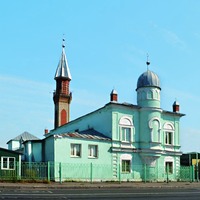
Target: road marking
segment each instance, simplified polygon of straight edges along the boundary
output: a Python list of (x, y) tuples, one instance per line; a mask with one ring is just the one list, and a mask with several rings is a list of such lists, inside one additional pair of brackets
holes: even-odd
[[(200, 194), (200, 191), (196, 191), (178, 192), (166, 192), (168, 193), (162, 192), (151, 192), (153, 193), (148, 192), (134, 193), (135, 192), (117, 193), (85, 193), (81, 194), (83, 193), (76, 194), (78, 193), (64, 193), (56, 194), (51, 191), (47, 191), (52, 194), (50, 195), (53, 196), (105, 196), (103, 195), (108, 196), (125, 195), (125, 196), (130, 195), (140, 196), (141, 195), (165, 195), (166, 197), (166, 194), (170, 196), (171, 195), (175, 195), (196, 194)], [(16, 194), (11, 193), (3, 194), (2, 192), (1, 196), (29, 196), (31, 195), (26, 193)], [(49, 194), (47, 193), (31, 193), (32, 196), (36, 196), (38, 195), (42, 196), (46, 196)]]

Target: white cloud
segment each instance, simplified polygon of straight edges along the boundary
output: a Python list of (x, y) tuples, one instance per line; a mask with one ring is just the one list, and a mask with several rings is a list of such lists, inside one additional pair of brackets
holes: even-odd
[(2, 144), (4, 144), (9, 140), (15, 137), (20, 134), (24, 131), (28, 131), (36, 136), (41, 137), (43, 133), (43, 128), (52, 128), (52, 123), (51, 116), (53, 120), (53, 106), (52, 93), (51, 93), (53, 86), (50, 84), (42, 82), (38, 82), (17, 77), (6, 76), (0, 75), (0, 91), (1, 95), (0, 102), (0, 108), (1, 112), (0, 115), (0, 119), (3, 123), (0, 129), (0, 133), (2, 134), (0, 146), (6, 146)]
[(44, 94), (44, 90), (46, 91), (45, 93), (52, 92), (52, 85), (42, 82), (38, 82), (21, 78), (17, 77), (8, 76), (0, 75), (0, 83), (1, 81), (0, 90), (2, 91), (6, 91), (11, 90), (12, 92), (16, 92), (16, 90), (21, 90), (24, 92), (35, 94), (36, 93)]
[(160, 27), (160, 26), (152, 22), (150, 23), (152, 27), (152, 28), (158, 32), (163, 37), (166, 42), (173, 46), (182, 50), (186, 50), (186, 44), (184, 40), (182, 39), (181, 38), (175, 31)]
[(186, 45), (184, 41), (174, 32), (166, 29), (161, 29), (162, 32), (164, 37), (169, 44), (170, 42), (170, 44), (183, 50), (187, 49), (186, 48)]

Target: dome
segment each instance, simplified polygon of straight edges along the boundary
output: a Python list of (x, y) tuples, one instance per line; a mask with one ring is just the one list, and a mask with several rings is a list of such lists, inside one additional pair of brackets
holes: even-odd
[(158, 76), (153, 72), (149, 70), (148, 70), (142, 74), (138, 79), (137, 85), (137, 89), (135, 90), (137, 90), (142, 87), (156, 87), (160, 89), (161, 89), (160, 86), (160, 82)]

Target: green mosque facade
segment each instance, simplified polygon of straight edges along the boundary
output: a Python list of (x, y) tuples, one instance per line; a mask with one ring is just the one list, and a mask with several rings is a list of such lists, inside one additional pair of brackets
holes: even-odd
[[(180, 157), (182, 153), (180, 149), (180, 118), (185, 115), (179, 112), (180, 106), (176, 100), (172, 106), (172, 111), (163, 110), (160, 106), (161, 102), (161, 89), (159, 77), (155, 73), (148, 69), (138, 77), (136, 88), (137, 98), (137, 105), (129, 103), (122, 103), (118, 102), (118, 94), (116, 90), (112, 90), (110, 97), (110, 101), (102, 107), (96, 110), (74, 120), (70, 121), (70, 104), (72, 97), (70, 90), (70, 82), (72, 78), (69, 69), (63, 45), (62, 55), (57, 68), (55, 77), (56, 83), (56, 90), (54, 93), (55, 115), (55, 126), (53, 130), (46, 132), (45, 137), (42, 141), (41, 161), (48, 162), (60, 163), (59, 166), (54, 165), (54, 178), (58, 177), (59, 169), (60, 165), (68, 166), (68, 170), (63, 171), (62, 173), (68, 173), (69, 179), (85, 179), (85, 173), (74, 173), (74, 166), (77, 165), (93, 166), (98, 165), (98, 170), (94, 171), (96, 180), (119, 180), (142, 181), (145, 175), (144, 172), (150, 174), (152, 181), (165, 181), (166, 177), (175, 181), (178, 179), (180, 168)], [(99, 166), (107, 166), (106, 170), (102, 168)]]

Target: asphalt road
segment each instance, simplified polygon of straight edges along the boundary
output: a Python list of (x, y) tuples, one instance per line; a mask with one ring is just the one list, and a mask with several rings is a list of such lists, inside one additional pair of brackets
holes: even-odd
[(104, 188), (74, 189), (33, 189), (5, 189), (0, 189), (0, 199), (50, 199), (68, 199), (66, 200), (75, 199), (95, 199), (99, 200), (112, 199), (132, 199), (147, 200), (145, 199), (152, 200), (150, 199), (161, 200), (169, 199), (172, 200), (200, 200), (200, 189), (196, 188), (188, 188), (190, 189), (182, 188), (113, 188)]

